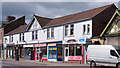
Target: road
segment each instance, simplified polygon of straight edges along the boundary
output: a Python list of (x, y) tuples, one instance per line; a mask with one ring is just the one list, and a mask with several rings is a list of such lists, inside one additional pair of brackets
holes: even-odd
[[(5, 60), (1, 61), (2, 63), (2, 68), (89, 68), (89, 65), (87, 64), (83, 64), (73, 63), (69, 63), (55, 62), (37, 62), (33, 60), (23, 60), (19, 61), (9, 60)], [(111, 67), (95, 67), (98, 68), (113, 68)]]

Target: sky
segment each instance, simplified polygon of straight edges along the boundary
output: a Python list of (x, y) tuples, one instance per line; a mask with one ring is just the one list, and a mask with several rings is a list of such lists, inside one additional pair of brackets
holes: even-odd
[(26, 17), (26, 23), (29, 23), (33, 15), (33, 13), (34, 13), (39, 16), (50, 18), (55, 18), (71, 14), (77, 13), (83, 11), (84, 11), (95, 8), (103, 6), (114, 3), (118, 8), (118, 4), (117, 0), (116, 2), (68, 2), (70, 1), (66, 2), (28, 2), (30, 1), (26, 2), (14, 2), (14, 0), (10, 2), (8, 1), (10, 0), (3, 0), (6, 2), (2, 2), (2, 20), (4, 21), (6, 18), (6, 16), (14, 16), (18, 18), (25, 15)]

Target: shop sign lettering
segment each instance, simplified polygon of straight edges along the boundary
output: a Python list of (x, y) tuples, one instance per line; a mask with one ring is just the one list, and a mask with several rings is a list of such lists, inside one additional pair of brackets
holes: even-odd
[(69, 55), (68, 60), (82, 60), (82, 56), (70, 56)]

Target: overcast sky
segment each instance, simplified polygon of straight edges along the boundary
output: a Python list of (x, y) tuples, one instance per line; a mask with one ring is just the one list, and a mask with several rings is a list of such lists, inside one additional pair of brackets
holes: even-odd
[[(32, 17), (33, 13), (34, 13), (39, 16), (51, 18), (54, 18), (67, 15), (70, 14), (71, 14), (83, 11), (95, 8), (106, 5), (114, 3), (112, 2), (3, 2), (2, 5), (2, 20), (5, 20), (6, 16), (10, 16), (9, 15), (17, 17), (17, 18), (22, 16), (25, 15), (26, 17), (26, 23), (28, 23)], [(115, 2), (115, 4), (118, 8), (118, 2)]]

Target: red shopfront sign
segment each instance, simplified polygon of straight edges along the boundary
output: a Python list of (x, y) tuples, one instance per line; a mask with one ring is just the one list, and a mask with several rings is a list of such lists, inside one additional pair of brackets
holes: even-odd
[(69, 55), (68, 60), (82, 60), (82, 56), (70, 56)]
[(46, 46), (46, 44), (35, 44), (35, 48), (36, 47)]

